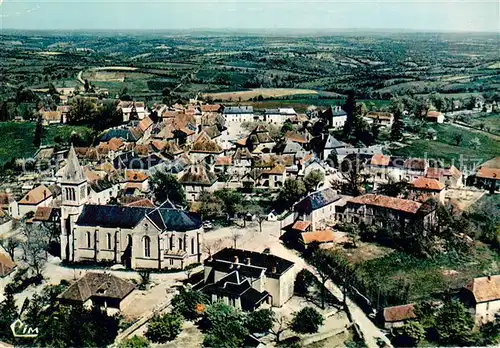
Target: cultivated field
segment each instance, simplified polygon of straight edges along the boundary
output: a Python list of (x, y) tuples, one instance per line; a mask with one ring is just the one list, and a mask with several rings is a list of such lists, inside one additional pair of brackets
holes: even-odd
[(254, 98), (261, 96), (264, 98), (276, 98), (294, 95), (317, 95), (319, 91), (308, 89), (270, 88), (259, 88), (246, 91), (225, 92), (217, 93), (210, 93), (204, 94), (205, 98), (209, 97), (214, 100), (229, 101), (247, 101)]

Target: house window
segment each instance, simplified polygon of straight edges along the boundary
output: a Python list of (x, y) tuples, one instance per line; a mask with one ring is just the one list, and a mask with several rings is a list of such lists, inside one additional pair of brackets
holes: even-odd
[(170, 238), (170, 250), (173, 250), (174, 246), (174, 242), (173, 235), (171, 235)]
[(131, 248), (132, 244), (132, 237), (133, 236), (129, 235), (127, 237), (127, 246), (130, 246)]
[(194, 238), (191, 238), (191, 254), (194, 254), (195, 252), (195, 243)]
[(178, 250), (183, 250), (183, 242), (182, 238), (178, 238), (179, 248)]
[(107, 235), (107, 247), (108, 249), (112, 249), (112, 240), (111, 235), (109, 232)]
[(143, 240), (144, 248), (144, 257), (149, 257), (151, 256), (150, 249), (150, 238), (147, 236), (145, 236)]
[(87, 244), (87, 248), (91, 248), (91, 234), (90, 232), (86, 232)]
[(173, 265), (174, 264), (174, 260), (172, 259), (168, 260), (170, 261), (170, 265)]

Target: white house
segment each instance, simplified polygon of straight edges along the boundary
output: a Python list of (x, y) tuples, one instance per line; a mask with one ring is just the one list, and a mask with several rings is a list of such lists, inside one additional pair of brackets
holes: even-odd
[(30, 212), (35, 212), (38, 207), (45, 207), (50, 206), (53, 200), (53, 195), (51, 191), (44, 185), (40, 185), (26, 193), (24, 197), (18, 202), (17, 207), (17, 211), (13, 210), (13, 218), (20, 218)]
[(257, 308), (264, 303), (269, 303), (279, 308), (293, 296), (294, 283), (296, 275), (294, 263), (285, 259), (273, 255), (232, 248), (224, 248), (204, 261), (204, 287), (200, 290), (207, 295), (212, 302), (221, 301), (240, 309), (251, 311)]
[(117, 110), (122, 112), (123, 118), (123, 122), (125, 123), (131, 120), (134, 115), (140, 120), (144, 119), (146, 116), (146, 110), (144, 102), (126, 101), (120, 101), (117, 106)]
[(329, 127), (335, 130), (342, 129), (344, 125), (347, 120), (347, 113), (339, 106), (332, 106), (324, 111), (320, 112), (319, 116), (325, 120), (328, 124)]
[(298, 115), (297, 114), (293, 108), (279, 108), (277, 109), (266, 109), (264, 113), (264, 121), (268, 123), (279, 125), (283, 124), (286, 120), (290, 120), (296, 117)]
[(253, 106), (229, 106), (224, 108), (223, 112), (223, 116), (225, 120), (225, 122), (230, 123), (254, 122), (254, 113)]

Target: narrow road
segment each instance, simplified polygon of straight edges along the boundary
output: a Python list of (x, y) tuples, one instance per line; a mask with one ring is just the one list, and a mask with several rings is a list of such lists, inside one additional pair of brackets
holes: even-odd
[(484, 135), (494, 140), (499, 141), (500, 141), (500, 136), (478, 129), (462, 125), (457, 123), (451, 122), (449, 124), (457, 128), (465, 129), (473, 132), (476, 133)]

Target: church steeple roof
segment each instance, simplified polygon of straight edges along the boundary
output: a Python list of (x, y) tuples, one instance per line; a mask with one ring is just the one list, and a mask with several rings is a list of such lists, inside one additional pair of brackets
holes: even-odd
[(63, 174), (63, 181), (67, 181), (80, 183), (86, 181), (85, 173), (84, 173), (83, 169), (80, 164), (75, 151), (73, 145), (71, 145), (66, 162), (66, 167)]

